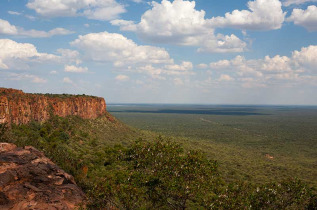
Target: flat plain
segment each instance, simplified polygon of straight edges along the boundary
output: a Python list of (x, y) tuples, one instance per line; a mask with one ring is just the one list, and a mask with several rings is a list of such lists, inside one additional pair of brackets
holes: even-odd
[(181, 143), (186, 148), (203, 150), (211, 158), (218, 161), (221, 171), (228, 180), (239, 180), (260, 183), (298, 177), (311, 185), (317, 187), (317, 107), (313, 106), (268, 106), (202, 105), (151, 105), (119, 104), (109, 104), (108, 111), (121, 121), (131, 126), (147, 132), (165, 136)]

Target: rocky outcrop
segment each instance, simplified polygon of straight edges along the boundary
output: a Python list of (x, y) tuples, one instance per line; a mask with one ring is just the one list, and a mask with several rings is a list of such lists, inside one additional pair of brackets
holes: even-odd
[(31, 147), (18, 148), (14, 144), (0, 143), (0, 209), (10, 209), (14, 210), (23, 209), (74, 209), (80, 207), (84, 207), (84, 201), (85, 197), (82, 191), (76, 184), (73, 177), (62, 170), (35, 148)]
[(70, 95), (62, 94), (64, 95), (42, 94), (27, 94), (20, 90), (0, 88), (0, 123), (17, 124), (26, 124), (33, 120), (40, 122), (48, 120), (52, 114), (64, 117), (71, 115), (76, 115), (86, 119), (93, 119), (106, 113), (106, 104), (104, 99), (98, 97), (79, 95)]

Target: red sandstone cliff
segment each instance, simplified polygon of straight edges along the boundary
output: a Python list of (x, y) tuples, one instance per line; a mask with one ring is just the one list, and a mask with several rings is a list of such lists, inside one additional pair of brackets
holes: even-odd
[(26, 124), (33, 120), (41, 122), (48, 120), (52, 114), (63, 117), (71, 115), (76, 115), (86, 119), (93, 119), (106, 113), (106, 104), (104, 99), (102, 98), (90, 96), (68, 95), (36, 94), (28, 94), (20, 90), (0, 88), (0, 123), (19, 124)]

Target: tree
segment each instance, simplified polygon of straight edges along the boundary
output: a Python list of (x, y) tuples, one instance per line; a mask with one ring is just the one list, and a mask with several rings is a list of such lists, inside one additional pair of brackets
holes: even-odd
[(0, 124), (0, 142), (3, 142), (7, 140), (6, 134), (8, 129), (8, 127), (7, 123), (2, 123), (4, 124)]

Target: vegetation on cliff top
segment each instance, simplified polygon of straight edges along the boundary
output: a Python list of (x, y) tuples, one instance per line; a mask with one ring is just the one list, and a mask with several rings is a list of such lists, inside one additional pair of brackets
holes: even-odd
[[(9, 98), (22, 97), (27, 97), (25, 98), (32, 96), (44, 96), (52, 98), (59, 98), (63, 99), (68, 98), (85, 97), (94, 98), (98, 98), (100, 97), (90, 95), (82, 94), (75, 94), (77, 95), (71, 94), (62, 93), (64, 94), (58, 94), (44, 93), (46, 94), (40, 93), (24, 93), (24, 92), (20, 90), (4, 88), (0, 88), (0, 96), (8, 96)], [(23, 94), (24, 96), (21, 95)]]
[[(93, 209), (97, 208), (114, 207), (126, 209), (201, 209), (205, 208), (222, 209), (257, 209), (261, 208), (268, 209), (294, 208), (292, 209), (316, 208), (316, 197), (313, 190), (297, 179), (277, 183), (263, 184), (255, 184), (242, 182), (237, 180), (229, 182), (224, 180), (222, 175), (219, 171), (217, 162), (210, 159), (203, 152), (189, 149), (184, 150), (180, 144), (134, 130), (118, 122), (109, 115), (93, 120), (84, 120), (78, 117), (61, 118), (56, 116), (51, 118), (48, 122), (41, 124), (34, 122), (27, 125), (13, 126), (9, 132), (3, 134), (7, 140), (15, 143), (20, 146), (31, 145), (43, 150), (46, 155), (54, 160), (59, 166), (73, 175), (78, 183), (89, 196), (89, 207)], [(148, 139), (146, 141), (139, 138)]]

